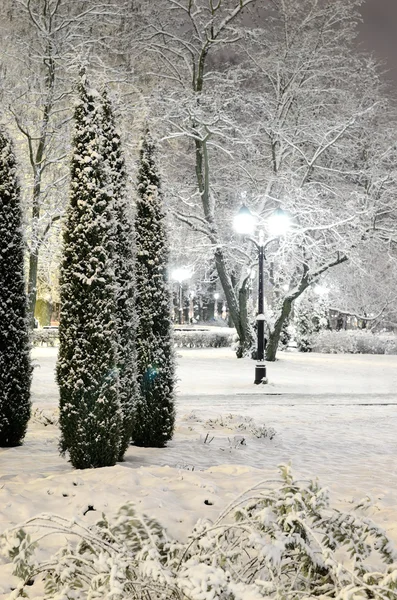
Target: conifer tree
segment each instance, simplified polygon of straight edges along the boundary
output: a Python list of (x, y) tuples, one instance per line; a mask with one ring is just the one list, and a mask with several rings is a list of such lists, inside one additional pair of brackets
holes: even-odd
[(119, 387), (117, 364), (117, 333), (114, 276), (114, 246), (115, 228), (112, 201), (108, 192), (102, 152), (101, 119), (101, 106), (96, 93), (89, 89), (85, 74), (82, 73), (79, 88), (79, 100), (75, 110), (75, 129), (71, 170), (71, 190), (65, 230), (60, 282), (61, 312), (59, 333), (60, 343), (57, 376), (60, 388), (60, 405), (61, 451), (68, 451), (73, 466), (77, 468), (100, 467), (114, 465), (120, 454), (122, 431), (122, 417), (118, 395)]
[(111, 196), (112, 196), (116, 230), (114, 263), (116, 292), (116, 314), (118, 345), (119, 398), (123, 416), (123, 435), (119, 458), (121, 459), (131, 440), (134, 405), (137, 397), (135, 336), (136, 332), (135, 297), (135, 284), (134, 277), (135, 265), (134, 230), (131, 203), (127, 195), (126, 188), (127, 177), (124, 158), (122, 153), (120, 136), (116, 128), (114, 116), (111, 103), (105, 90), (103, 96), (103, 154)]
[(140, 389), (140, 396), (136, 406), (132, 442), (139, 446), (163, 447), (173, 434), (175, 418), (174, 398), (175, 366), (173, 351), (172, 326), (170, 312), (170, 293), (167, 277), (168, 250), (166, 236), (159, 176), (156, 167), (154, 156), (155, 148), (150, 134), (147, 129), (141, 146), (138, 180), (138, 192), (135, 222), (137, 261), (136, 265), (137, 311), (137, 336), (136, 340), (138, 369), (138, 381)]
[(22, 229), (22, 216), (19, 186), (16, 171), (16, 161), (11, 142), (4, 133), (0, 130), (0, 447), (20, 446), (25, 435), (30, 413), (30, 390), (32, 373), (26, 311), (27, 307), (25, 291), (24, 266), (24, 249)]
[(298, 347), (301, 352), (310, 352), (312, 349), (313, 335), (325, 329), (329, 328), (329, 310), (325, 298), (316, 293), (311, 286), (303, 295), (296, 300), (294, 310), (294, 319), (295, 335)]

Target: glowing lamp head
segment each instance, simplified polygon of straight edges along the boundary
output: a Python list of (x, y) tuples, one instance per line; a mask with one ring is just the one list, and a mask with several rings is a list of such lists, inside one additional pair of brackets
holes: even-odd
[(274, 212), (268, 219), (268, 226), (269, 234), (273, 237), (278, 237), (283, 235), (287, 232), (290, 227), (290, 219), (288, 215), (285, 211), (278, 207)]
[(317, 295), (322, 296), (326, 296), (328, 292), (328, 288), (325, 286), (320, 284), (316, 284), (313, 289), (313, 290)]
[(233, 225), (235, 231), (240, 234), (245, 235), (249, 235), (253, 234), (255, 227), (255, 218), (249, 210), (244, 204), (239, 210), (237, 214), (234, 218)]
[(180, 283), (185, 280), (190, 278), (192, 274), (189, 268), (185, 267), (181, 267), (173, 270), (171, 276), (174, 281), (176, 281)]

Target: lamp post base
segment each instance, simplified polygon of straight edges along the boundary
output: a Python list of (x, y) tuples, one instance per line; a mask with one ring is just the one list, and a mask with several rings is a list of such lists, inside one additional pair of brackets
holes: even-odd
[(268, 381), (266, 375), (266, 365), (264, 364), (257, 364), (255, 368), (255, 377), (254, 384), (266, 384)]

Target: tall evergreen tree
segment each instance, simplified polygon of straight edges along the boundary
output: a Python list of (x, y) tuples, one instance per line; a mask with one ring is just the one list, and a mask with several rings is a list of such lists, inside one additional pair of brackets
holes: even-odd
[(115, 227), (112, 201), (108, 192), (102, 150), (101, 127), (102, 123), (101, 106), (97, 101), (97, 94), (89, 89), (84, 72), (79, 85), (79, 101), (75, 110), (75, 129), (71, 170), (71, 190), (65, 230), (60, 282), (61, 312), (59, 333), (60, 343), (57, 376), (60, 388), (60, 404), (61, 450), (69, 452), (71, 463), (77, 468), (100, 467), (114, 465), (120, 455), (122, 431), (122, 414), (118, 397), (119, 387), (117, 364), (117, 333), (114, 279)]
[(11, 142), (4, 133), (0, 130), (0, 447), (20, 446), (25, 435), (30, 413), (30, 389), (32, 373), (26, 313), (27, 307), (25, 292), (24, 267), (24, 254), (22, 228), (22, 217), (19, 186), (16, 173), (16, 161)]
[(175, 368), (170, 310), (170, 293), (167, 277), (168, 250), (166, 236), (159, 176), (156, 167), (154, 156), (155, 147), (148, 129), (144, 137), (140, 154), (140, 163), (138, 177), (138, 193), (135, 223), (137, 258), (136, 269), (137, 305), (137, 340), (138, 381), (140, 388), (140, 397), (136, 405), (132, 443), (141, 446), (163, 447), (173, 434), (175, 418), (174, 396)]
[(137, 381), (135, 340), (136, 328), (135, 299), (135, 285), (134, 276), (135, 266), (134, 229), (131, 203), (126, 192), (126, 185), (127, 177), (124, 158), (122, 153), (120, 136), (116, 128), (114, 116), (111, 103), (105, 90), (103, 94), (103, 155), (107, 174), (109, 190), (112, 197), (116, 229), (114, 265), (116, 290), (116, 314), (118, 345), (118, 368), (120, 385), (119, 396), (123, 416), (122, 441), (119, 458), (121, 459), (131, 440), (134, 405), (137, 397)]

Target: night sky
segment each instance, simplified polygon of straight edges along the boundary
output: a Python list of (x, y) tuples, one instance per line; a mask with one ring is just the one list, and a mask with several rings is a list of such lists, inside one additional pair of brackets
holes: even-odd
[(397, 86), (397, 0), (367, 0), (362, 8), (362, 13), (364, 21), (360, 28), (361, 32), (360, 39), (363, 49), (369, 51), (385, 64), (385, 69), (387, 70), (386, 77), (393, 81), (395, 89)]

